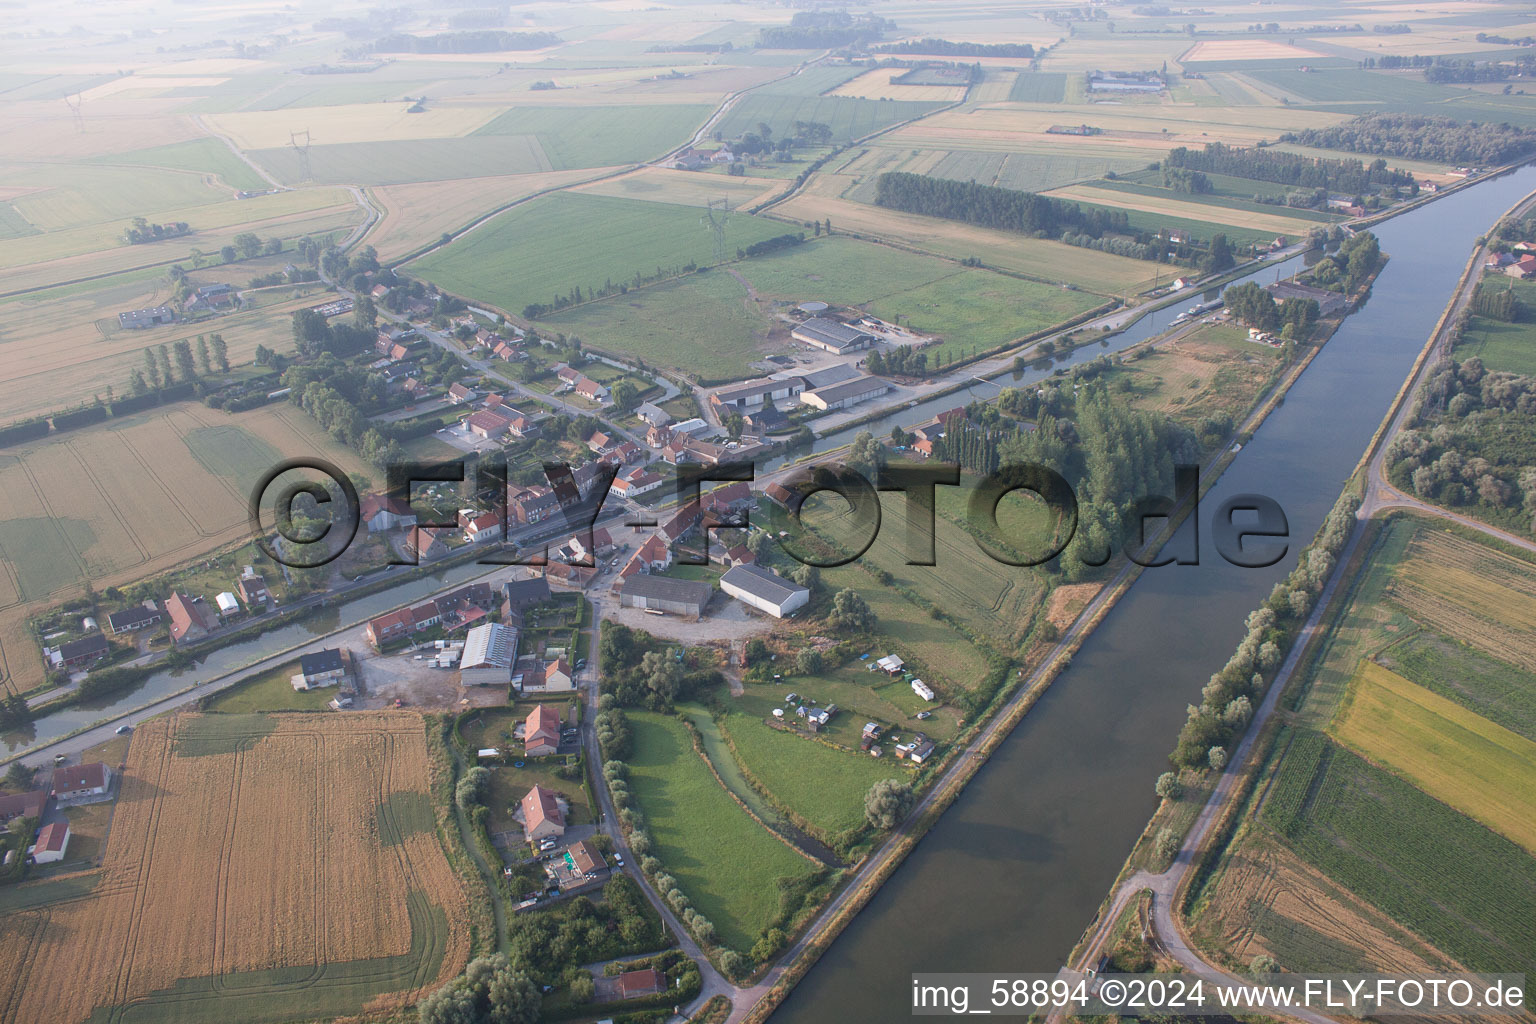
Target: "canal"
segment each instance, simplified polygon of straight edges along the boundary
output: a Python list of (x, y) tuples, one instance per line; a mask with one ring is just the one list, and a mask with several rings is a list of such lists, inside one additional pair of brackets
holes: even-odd
[[(848, 1021), (890, 1021), (909, 1017), (910, 977), (915, 971), (1054, 972), (1089, 923), (1155, 805), (1152, 781), (1164, 770), (1187, 704), (1198, 700), (1202, 684), (1225, 662), (1243, 633), (1243, 620), (1294, 565), (1297, 550), (1312, 537), (1381, 420), (1454, 289), (1477, 237), (1520, 198), (1536, 188), (1536, 169), (1526, 168), (1473, 187), (1381, 224), (1375, 230), (1391, 259), (1364, 306), (1344, 323), (1201, 504), (1201, 558), (1199, 566), (1170, 566), (1145, 572), (1086, 642), (1082, 650), (936, 825), (774, 1015), (775, 1024), (843, 1024)], [(1221, 560), (1210, 545), (1209, 515), (1227, 497), (1249, 491), (1278, 499), (1289, 518), (1293, 547), (1281, 564), (1266, 570), (1237, 569)]]

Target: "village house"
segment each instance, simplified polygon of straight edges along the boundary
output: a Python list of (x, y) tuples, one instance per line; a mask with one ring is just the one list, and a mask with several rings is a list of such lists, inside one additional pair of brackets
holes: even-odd
[(789, 417), (775, 405), (766, 405), (760, 409), (748, 413), (743, 416), (743, 425), (746, 430), (760, 436), (771, 432), (787, 430), (790, 425)]
[(289, 679), (294, 691), (305, 691), (318, 688), (339, 685), (347, 673), (347, 662), (342, 650), (335, 648), (330, 648), (300, 656), (300, 671)]
[(600, 455), (613, 449), (616, 443), (613, 436), (601, 431), (594, 431), (586, 440), (587, 447), (593, 452)]
[(460, 383), (456, 382), (448, 388), (447, 395), (450, 402), (454, 404), (464, 404), (473, 402), (480, 395), (476, 391)]
[(146, 600), (143, 604), (107, 614), (108, 630), (115, 635), (123, 633), (139, 631), (159, 623), (163, 619), (158, 607), (152, 598)]
[(537, 842), (549, 838), (558, 838), (565, 833), (565, 817), (555, 793), (536, 784), (521, 800), (520, 805), (523, 816), (524, 831), (529, 842)]
[(1526, 280), (1536, 276), (1536, 255), (1526, 253), (1505, 268), (1504, 273), (1508, 276), (1521, 280)]
[(503, 584), (503, 606), (504, 614), (520, 613), (523, 608), (548, 602), (552, 598), (546, 577), (538, 575), (527, 579), (510, 580)]
[(576, 382), (574, 390), (579, 395), (590, 400), (599, 402), (606, 401), (610, 393), (607, 387), (585, 376)]
[(473, 544), (484, 543), (500, 539), (503, 534), (502, 516), (495, 512), (475, 513), (469, 510), (462, 510), (459, 514), (459, 521), (462, 527), (466, 541)]
[(437, 530), (412, 526), (407, 532), (404, 543), (405, 551), (419, 563), (428, 562), (448, 554), (448, 545), (437, 536)]
[(563, 656), (547, 662), (539, 659), (524, 659), (513, 678), (513, 685), (519, 693), (549, 693), (570, 692), (574, 690), (574, 676), (570, 665)]
[(54, 770), (52, 782), (52, 795), (59, 803), (80, 804), (97, 802), (110, 797), (112, 772), (108, 766), (99, 762), (70, 766), (62, 766)]
[(582, 876), (590, 878), (607, 869), (608, 865), (602, 854), (587, 840), (583, 840), (570, 847), (567, 851), (574, 867)]
[(417, 518), (408, 501), (391, 495), (368, 494), (363, 497), (360, 504), (360, 516), (369, 533), (382, 532), (399, 527), (415, 526)]
[(539, 704), (530, 712), (525, 720), (523, 737), (526, 755), (531, 756), (546, 756), (556, 754), (560, 743), (561, 720), (559, 713), (551, 705)]
[(415, 628), (414, 617), (410, 608), (406, 608), (387, 613), (371, 620), (365, 630), (366, 638), (375, 649), (379, 649), (391, 641), (410, 634)]
[(0, 823), (8, 823), (17, 818), (42, 818), (53, 798), (48, 790), (39, 789), (19, 794), (0, 794)]
[(652, 425), (647, 430), (645, 439), (648, 447), (655, 448), (661, 448), (669, 444), (672, 438), (672, 430), (665, 425)]
[(532, 487), (510, 488), (508, 506), (510, 515), (519, 525), (527, 525), (540, 522), (559, 509), (558, 499), (550, 488), (541, 485)]
[(70, 831), (67, 822), (57, 821), (44, 826), (39, 832), (35, 844), (28, 848), (28, 853), (35, 864), (57, 863), (64, 859), (70, 837)]
[(636, 467), (617, 476), (611, 488), (611, 493), (619, 498), (632, 499), (659, 489), (664, 482), (664, 478), (642, 467)]
[(628, 999), (657, 994), (666, 989), (666, 977), (652, 967), (646, 969), (627, 972), (617, 977), (616, 986), (620, 999)]
[(206, 636), (212, 628), (206, 614), (206, 607), (201, 598), (193, 598), (174, 591), (165, 602), (166, 613), (170, 616), (170, 631), (172, 639), (177, 643), (193, 641)]
[(636, 411), (636, 415), (652, 427), (665, 427), (673, 421), (671, 415), (653, 403), (646, 402), (639, 405)]
[(237, 592), (241, 599), (252, 612), (265, 610), (272, 602), (271, 595), (262, 576), (255, 573), (251, 567), (247, 567), (237, 582)]
[(57, 654), (58, 664), (70, 669), (84, 668), (107, 656), (110, 652), (110, 646), (103, 634), (95, 633), (84, 638), (65, 643), (59, 647)]

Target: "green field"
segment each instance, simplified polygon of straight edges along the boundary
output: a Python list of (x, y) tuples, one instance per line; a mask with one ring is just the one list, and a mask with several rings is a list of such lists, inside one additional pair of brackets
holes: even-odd
[(1263, 816), (1302, 855), (1348, 889), (1380, 908), (1451, 956), (1482, 971), (1526, 971), (1536, 957), (1536, 860), (1515, 844), (1440, 803), (1400, 779), (1314, 733), (1302, 732), (1287, 754), (1264, 807)]
[(1471, 316), (1461, 343), (1456, 346), (1456, 357), (1463, 360), (1473, 356), (1480, 357), (1489, 370), (1536, 375), (1536, 281), (1519, 281), (1490, 271), (1478, 288), (1484, 292), (1512, 291), (1526, 308), (1523, 321), (1505, 322), (1482, 316)]
[[(87, 551), (96, 544), (96, 536), (88, 521), (71, 518), (29, 517), (14, 519), (0, 519), (0, 558), (9, 563), (16, 575), (22, 599), (30, 600), (43, 597), (57, 589), (77, 583), (82, 570), (73, 553)], [(0, 465), (10, 457), (0, 456)]]
[(282, 461), (282, 455), (264, 440), (237, 426), (225, 425), (198, 428), (189, 432), (184, 439), (188, 449), (200, 464), (212, 474), (243, 482), (255, 481)]
[(321, 711), (336, 695), (338, 687), (327, 687), (305, 691), (294, 691), (289, 678), (300, 670), (296, 661), (259, 674), (220, 692), (209, 699), (205, 706), (206, 711), (229, 713), (251, 713), (273, 711)]
[[(797, 736), (765, 724), (759, 717), (735, 711), (724, 719), (723, 728), (733, 742), (736, 756), (744, 770), (783, 803), (827, 838), (864, 824), (863, 801), (871, 785), (880, 778), (901, 778), (906, 771), (891, 755), (878, 760), (862, 753), (836, 750), (813, 739)], [(851, 720), (852, 715), (845, 711), (841, 716)], [(816, 686), (812, 680), (803, 685)]]
[(39, 233), (38, 229), (29, 223), (16, 209), (10, 202), (0, 202), (0, 240), (17, 238)]
[(754, 821), (717, 782), (702, 759), (694, 752), (688, 730), (674, 718), (653, 713), (629, 712), (635, 750), (630, 760), (629, 786), (645, 818), (657, 856), (698, 910), (714, 924), (723, 942), (736, 949), (747, 950), (778, 911), (776, 878), (808, 876), (814, 866)]
[[(494, 304), (516, 314), (533, 302), (546, 303), (579, 287), (585, 295), (611, 281), (615, 284), (631, 282), (637, 273), (648, 276), (677, 269), (690, 262), (705, 266), (715, 262), (714, 241), (702, 208), (560, 192), (517, 207), (410, 265), (411, 271), (454, 293)], [(725, 232), (729, 251), (788, 231), (787, 226), (737, 213), (730, 218)], [(594, 335), (592, 342), (602, 348), (603, 338)]]
[(708, 105), (661, 104), (653, 106), (513, 107), (474, 132), (475, 137), (505, 137), (530, 136), (536, 139), (554, 169), (608, 166), (656, 158), (687, 141), (712, 111)]
[(1441, 696), (1460, 704), (1484, 718), (1531, 740), (1536, 740), (1536, 687), (1532, 687), (1529, 673), (1437, 633), (1425, 630), (1414, 633), (1375, 657), (1384, 666)]
[(1061, 72), (1021, 72), (1016, 78), (1010, 90), (1008, 100), (1018, 102), (1061, 103), (1065, 98), (1068, 75)]
[[(1259, 245), (1265, 247), (1275, 238), (1275, 232), (1242, 227), (1218, 221), (1199, 220), (1117, 207), (1102, 206), (1073, 198), (1068, 200), (1086, 209), (1097, 209), (1109, 214), (1120, 213), (1127, 214), (1130, 231), (1156, 233), (1171, 230), (1182, 230), (1197, 241), (1208, 242), (1217, 234), (1224, 234), (1233, 246)], [(1276, 216), (1289, 216), (1289, 212), (1278, 207), (1269, 213)], [(1213, 206), (1212, 211), (1215, 215), (1219, 209)]]
[(1424, 81), (1421, 72), (1411, 71), (1392, 74), (1355, 68), (1320, 68), (1307, 72), (1290, 67), (1252, 70), (1249, 76), (1296, 102), (1312, 108), (1355, 114), (1382, 112), (1437, 116), (1480, 122), (1505, 122), (1526, 127), (1536, 125), (1536, 106), (1529, 97), (1495, 95), (1463, 87), (1435, 85)]
[[(965, 150), (952, 150), (928, 173), (932, 176), (1033, 192), (1040, 192), (1070, 184), (1095, 180), (1110, 172), (1125, 173), (1143, 166), (1140, 160), (1107, 157), (1036, 153), (1007, 153)], [(872, 202), (876, 177), (872, 175), (860, 187), (860, 192), (849, 197)]]
[(216, 174), (224, 183), (233, 188), (247, 190), (262, 190), (271, 186), (223, 143), (210, 137), (186, 142), (134, 151), (97, 160), (119, 165), (137, 165)]
[(1237, 198), (1216, 194), (1202, 194), (1184, 193), (1150, 184), (1141, 184), (1133, 182), (1101, 180), (1092, 182), (1092, 187), (1119, 192), (1151, 196), (1176, 201), (1206, 205), (1218, 209), (1227, 209), (1266, 214), (1322, 223), (1330, 223), (1344, 219), (1340, 216), (1313, 210), (1260, 203), (1247, 199)]
[[(470, 136), (461, 138), (364, 142), (311, 146), (309, 150), (310, 179), (317, 183), (383, 185), (538, 172), (554, 169), (536, 139), (526, 136)], [(300, 153), (290, 147), (250, 151), (249, 155), (278, 179), (293, 186), (305, 181)]]
[(795, 121), (826, 123), (831, 128), (833, 142), (845, 143), (898, 123), (924, 115), (944, 105), (937, 102), (876, 100), (837, 96), (807, 95), (770, 88), (747, 94), (733, 106), (716, 127), (728, 140), (747, 132), (757, 132), (759, 123), (768, 123), (776, 138), (791, 133)]
[(556, 313), (539, 322), (550, 331), (579, 336), (595, 348), (639, 357), (648, 364), (679, 369), (707, 380), (725, 381), (750, 375), (749, 364), (768, 353), (761, 339), (768, 325), (763, 317), (747, 309), (747, 290), (727, 272), (717, 269)]

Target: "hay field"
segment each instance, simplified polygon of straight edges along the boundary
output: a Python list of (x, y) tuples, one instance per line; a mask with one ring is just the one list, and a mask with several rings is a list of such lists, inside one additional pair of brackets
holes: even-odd
[(572, 192), (700, 207), (712, 199), (727, 198), (732, 209), (754, 204), (783, 189), (786, 184), (781, 180), (761, 177), (708, 174), (657, 167), (646, 167), (634, 172), (571, 188)]
[(423, 113), (407, 114), (407, 102), (354, 104), (266, 111), (237, 112), (208, 115), (205, 119), (215, 130), (232, 138), (243, 149), (256, 150), (290, 146), (293, 131), (309, 130), (312, 145), (333, 145), (350, 143), (453, 138), (469, 134), (493, 119), (500, 111), (493, 107), (429, 103)]
[(1186, 220), (1209, 221), (1266, 233), (1304, 236), (1318, 222), (1227, 207), (1140, 194), (1130, 194), (1111, 189), (1096, 188), (1090, 185), (1075, 185), (1053, 190), (1046, 194), (1056, 198)]
[(825, 95), (858, 98), (873, 100), (954, 102), (964, 98), (965, 86), (895, 84), (891, 79), (903, 73), (903, 69), (884, 68), (869, 71), (828, 91)]
[(1506, 662), (1517, 665), (1536, 665), (1536, 566), (1451, 534), (1426, 532), (1415, 537), (1389, 591), (1393, 601), (1423, 623)]
[(582, 180), (612, 168), (573, 170), (383, 185), (372, 189), (372, 197), (383, 210), (381, 221), (370, 231), (367, 240), (385, 261), (400, 257), (426, 243), (437, 240), (443, 233), (460, 229), (490, 210), (540, 191)]
[(345, 715), (179, 716), (145, 723), (134, 733), (99, 882), (90, 893), (51, 901), (44, 882), (36, 906), (12, 915), (0, 938), (0, 960), (15, 966), (0, 983), (0, 1017), (44, 1023), (81, 1021), (99, 1008), (126, 1007), (125, 1020), (278, 1019), (332, 1015), (408, 1003), (463, 967), (470, 948), (464, 893), (435, 836), (423, 719), (411, 713)]
[(1536, 852), (1536, 744), (1374, 663), (1363, 662), (1329, 731), (1338, 741), (1366, 757), (1400, 773), (1430, 795), (1458, 809), (1530, 851)]
[(1181, 63), (1210, 61), (1243, 60), (1300, 59), (1323, 57), (1322, 53), (1292, 44), (1260, 39), (1224, 39), (1197, 42), (1178, 58)]
[(1068, 282), (1098, 294), (1115, 295), (1138, 292), (1150, 285), (1157, 270), (1143, 261), (946, 220), (888, 210), (863, 203), (803, 192), (774, 208), (774, 212), (800, 221), (831, 218), (834, 228), (881, 239), (889, 239), (952, 258), (979, 257), (989, 265), (1049, 281)]

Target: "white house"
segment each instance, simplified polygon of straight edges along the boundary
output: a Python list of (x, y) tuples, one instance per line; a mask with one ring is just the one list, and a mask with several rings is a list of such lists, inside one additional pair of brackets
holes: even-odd
[(52, 786), (54, 798), (65, 803), (89, 803), (108, 798), (110, 794), (112, 774), (111, 769), (103, 763), (88, 763), (74, 766), (60, 767), (54, 771)]
[(338, 649), (326, 649), (309, 654), (302, 655), (300, 659), (300, 673), (291, 677), (291, 684), (296, 691), (305, 691), (317, 688), (338, 685), (346, 674), (346, 665), (342, 651)]
[(70, 836), (69, 828), (67, 822), (54, 822), (45, 826), (39, 831), (36, 842), (28, 851), (36, 864), (56, 863), (63, 860)]

